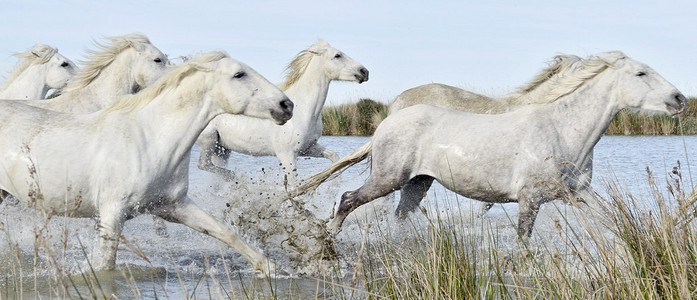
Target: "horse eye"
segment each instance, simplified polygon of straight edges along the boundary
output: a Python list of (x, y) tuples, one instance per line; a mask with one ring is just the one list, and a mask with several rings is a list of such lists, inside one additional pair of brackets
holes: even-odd
[(161, 63), (163, 61), (159, 58), (157, 58), (153, 60), (155, 61), (153, 62), (157, 63)]
[(341, 58), (343, 56), (339, 53), (335, 55), (334, 58), (337, 59)]
[(70, 65), (66, 62), (64, 62), (59, 66), (63, 67), (67, 67)]
[(639, 72), (635, 75), (638, 76), (644, 76), (647, 74), (644, 72)]
[(241, 71), (242, 72), (238, 72), (233, 75), (234, 78), (238, 79), (243, 77), (246, 76), (246, 73)]

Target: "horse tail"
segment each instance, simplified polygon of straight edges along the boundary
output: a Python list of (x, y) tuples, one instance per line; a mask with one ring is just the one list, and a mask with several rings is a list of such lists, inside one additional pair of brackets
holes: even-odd
[(290, 197), (296, 197), (302, 195), (310, 191), (314, 190), (323, 183), (339, 176), (343, 171), (365, 159), (369, 156), (372, 150), (372, 138), (370, 141), (357, 149), (352, 153), (340, 159), (324, 170), (303, 181), (295, 190), (291, 192)]

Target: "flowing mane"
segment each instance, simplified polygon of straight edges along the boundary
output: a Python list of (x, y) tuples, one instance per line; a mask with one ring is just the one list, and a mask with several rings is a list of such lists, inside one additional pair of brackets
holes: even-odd
[[(553, 58), (548, 67), (544, 69), (533, 78), (529, 83), (507, 97), (516, 99), (512, 101), (518, 103), (536, 104), (550, 103), (555, 101), (560, 98), (573, 92), (590, 79), (614, 65), (618, 60), (626, 57), (625, 54), (619, 51), (613, 51), (597, 56), (584, 59), (573, 55), (558, 55)], [(535, 96), (530, 95), (535, 92)]]
[(279, 84), (279, 88), (283, 91), (285, 91), (291, 86), (296, 83), (303, 74), (305, 70), (309, 64), (314, 55), (318, 54), (318, 51), (330, 47), (329, 43), (321, 39), (318, 43), (312, 45), (306, 49), (299, 52), (296, 56), (289, 64), (285, 69), (286, 73), (286, 79), (283, 83)]
[(144, 107), (154, 99), (165, 91), (173, 89), (177, 87), (183, 79), (197, 71), (210, 71), (200, 66), (200, 64), (218, 61), (229, 56), (226, 52), (220, 51), (216, 51), (198, 55), (194, 59), (179, 66), (166, 74), (151, 86), (136, 94), (126, 95), (121, 97), (114, 102), (111, 106), (104, 110), (104, 112), (110, 112), (122, 110), (128, 112), (136, 110)]
[(58, 51), (58, 49), (52, 47), (44, 44), (36, 44), (28, 51), (14, 54), (17, 58), (22, 58), (25, 60), (20, 61), (11, 72), (7, 78), (0, 91), (4, 90), (23, 72), (32, 65), (39, 64), (43, 64), (49, 61)]
[(68, 86), (63, 90), (70, 91), (83, 88), (89, 85), (94, 79), (98, 77), (105, 68), (115, 60), (116, 56), (126, 49), (134, 46), (134, 43), (141, 43), (152, 44), (145, 35), (138, 33), (124, 35), (104, 38), (112, 43), (108, 45), (93, 41), (99, 50), (88, 50), (89, 57), (87, 61), (80, 61), (84, 66), (73, 79), (69, 81)]

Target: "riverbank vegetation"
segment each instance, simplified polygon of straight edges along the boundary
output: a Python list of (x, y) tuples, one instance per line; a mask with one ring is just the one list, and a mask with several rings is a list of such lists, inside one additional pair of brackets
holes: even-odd
[[(685, 110), (677, 117), (661, 115), (653, 115), (627, 110), (621, 111), (613, 121), (605, 134), (610, 135), (697, 135), (697, 98), (691, 97)], [(324, 107), (322, 113), (323, 135), (336, 136), (371, 136), (378, 124), (387, 116), (388, 108), (386, 104), (369, 99), (361, 99), (355, 103)]]

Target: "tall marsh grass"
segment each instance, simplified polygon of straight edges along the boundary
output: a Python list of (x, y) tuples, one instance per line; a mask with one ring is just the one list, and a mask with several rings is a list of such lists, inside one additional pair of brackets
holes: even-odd
[[(372, 299), (635, 299), (693, 299), (697, 294), (697, 236), (695, 195), (689, 195), (684, 189), (679, 167), (675, 167), (664, 191), (649, 171), (647, 185), (652, 192), (647, 199), (635, 196), (615, 179), (605, 180), (606, 196), (598, 195), (598, 201), (583, 209), (584, 213), (579, 224), (556, 224), (562, 245), (553, 243), (554, 238), (543, 237), (527, 245), (520, 243), (517, 250), (512, 251), (497, 239), (497, 232), (485, 223), (478, 226), (479, 230), (465, 230), (462, 225), (435, 215), (426, 233), (415, 233), (404, 242), (396, 242), (387, 236), (379, 242), (369, 246), (361, 258), (364, 262), (360, 271), (366, 298)], [(563, 223), (568, 219), (562, 214)]]
[[(691, 135), (697, 135), (697, 98), (691, 97), (685, 110), (677, 117), (661, 115), (653, 115), (625, 110), (621, 111), (612, 122), (606, 133), (608, 135), (676, 135), (680, 134)], [(350, 136), (354, 135), (365, 136), (372, 135), (377, 125), (387, 116), (388, 105), (368, 99), (362, 99), (354, 104), (345, 104), (325, 107), (322, 112), (323, 135), (336, 136)]]
[(334, 106), (324, 107), (322, 111), (323, 135), (348, 136), (367, 136), (372, 135), (378, 125), (387, 115), (387, 105), (375, 101), (370, 99), (360, 99), (357, 103)]

